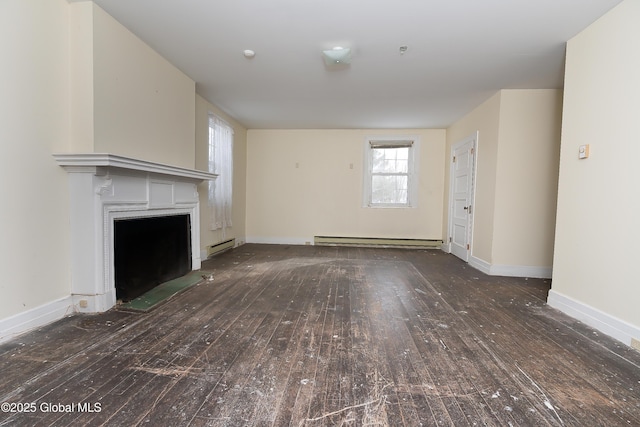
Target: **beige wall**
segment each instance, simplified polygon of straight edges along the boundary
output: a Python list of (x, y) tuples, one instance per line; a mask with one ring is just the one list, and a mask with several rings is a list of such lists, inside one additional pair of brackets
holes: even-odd
[(193, 168), (195, 164), (195, 82), (163, 58), (95, 4), (91, 2), (69, 3), (70, 89), (70, 138), (63, 151), (109, 153), (188, 168)]
[(66, 0), (2, 0), (0, 4), (0, 50), (3, 56), (3, 65), (0, 70), (0, 114), (2, 121), (0, 128), (0, 174), (2, 206), (0, 210), (0, 296), (0, 320), (70, 295), (70, 253), (68, 201), (66, 172), (58, 166), (51, 154), (64, 148), (69, 138), (69, 92), (68, 5)]
[(195, 83), (139, 40), (93, 3), (61, 0), (3, 0), (0, 4), (0, 45), (5, 66), (0, 67), (0, 113), (4, 119), (0, 131), (0, 180), (3, 184), (0, 214), (0, 270), (2, 274), (0, 285), (0, 341), (10, 335), (71, 313), (70, 283), (70, 217), (67, 173), (57, 163), (51, 154), (58, 152), (106, 152), (190, 168), (195, 167)]
[[(447, 129), (447, 145), (446, 150), (447, 156), (445, 167), (446, 188), (449, 188), (451, 147), (458, 142), (469, 136), (478, 132), (478, 140), (476, 153), (477, 161), (472, 251), (471, 255), (490, 263), (492, 259), (492, 251), (496, 182), (497, 159), (501, 97), (501, 92), (498, 92), (488, 100)], [(446, 192), (447, 198), (444, 204), (444, 219), (443, 236), (448, 240), (448, 219), (449, 193)]]
[[(249, 130), (247, 157), (247, 240), (256, 242), (299, 243), (311, 242), (316, 234), (341, 236), (442, 239), (442, 207), (444, 179), (445, 130), (403, 130)], [(372, 209), (362, 207), (364, 146), (365, 137), (382, 135), (419, 135), (421, 141), (419, 165), (419, 198), (417, 208), (399, 209)]]
[(502, 90), (501, 98), (499, 142), (496, 172), (496, 192), (492, 264), (504, 265), (551, 267), (553, 260), (553, 250), (560, 144), (562, 104), (561, 90)]
[(228, 228), (224, 236), (220, 230), (210, 230), (211, 216), (211, 211), (208, 205), (208, 183), (202, 183), (199, 188), (200, 199), (201, 233), (201, 249), (205, 250), (209, 246), (230, 238), (236, 238), (236, 244), (241, 244), (245, 242), (246, 230), (245, 224), (246, 214), (246, 169), (247, 147), (247, 130), (238, 122), (200, 96), (196, 94), (196, 163), (195, 167), (200, 170), (208, 170), (208, 136), (209, 125), (208, 120), (209, 112), (214, 113), (228, 122), (234, 130), (234, 147), (232, 219), (232, 227)]
[(91, 2), (78, 2), (69, 5), (69, 55), (70, 67), (69, 71), (70, 89), (70, 137), (65, 149), (60, 151), (70, 152), (87, 153), (94, 152), (94, 71), (93, 46), (94, 34), (93, 16), (95, 5)]
[[(568, 42), (567, 50), (564, 107), (553, 282), (550, 301), (568, 311), (592, 324), (600, 322), (612, 324), (617, 328), (630, 327), (619, 338), (629, 343), (629, 335), (640, 340), (640, 281), (636, 265), (640, 232), (638, 225), (640, 169), (635, 163), (640, 156), (640, 143), (637, 126), (640, 115), (640, 50), (637, 45), (640, 38), (640, 1), (626, 0)], [(578, 147), (583, 144), (590, 144), (590, 159), (578, 160)]]
[[(553, 254), (561, 114), (561, 92), (557, 90), (501, 90), (447, 130), (447, 153), (451, 153), (451, 146), (478, 131), (476, 186), (471, 262), (478, 261), (490, 274), (550, 276)], [(444, 205), (444, 234), (448, 229), (448, 198)], [(446, 174), (448, 188), (450, 160), (448, 158)]]
[(94, 6), (93, 22), (94, 60), (94, 121), (95, 125), (94, 152), (103, 152), (190, 168), (195, 166), (195, 82), (188, 77), (135, 36), (98, 6)]

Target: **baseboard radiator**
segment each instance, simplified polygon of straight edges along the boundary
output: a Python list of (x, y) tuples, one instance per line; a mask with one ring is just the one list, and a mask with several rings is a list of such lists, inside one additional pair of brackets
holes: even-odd
[(221, 253), (234, 247), (235, 247), (235, 238), (232, 238), (221, 242), (207, 247), (207, 258)]
[(344, 246), (367, 247), (396, 248), (431, 249), (436, 248), (440, 248), (443, 242), (442, 240), (421, 239), (389, 238), (354, 237), (327, 236), (314, 236), (314, 244), (322, 246)]

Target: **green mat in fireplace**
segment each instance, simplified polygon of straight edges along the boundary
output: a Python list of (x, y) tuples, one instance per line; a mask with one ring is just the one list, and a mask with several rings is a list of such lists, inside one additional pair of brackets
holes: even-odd
[(185, 290), (203, 280), (203, 275), (210, 273), (200, 270), (193, 271), (183, 276), (160, 284), (142, 295), (128, 302), (120, 304), (118, 307), (126, 310), (143, 311), (148, 311), (160, 304), (168, 300), (177, 294)]

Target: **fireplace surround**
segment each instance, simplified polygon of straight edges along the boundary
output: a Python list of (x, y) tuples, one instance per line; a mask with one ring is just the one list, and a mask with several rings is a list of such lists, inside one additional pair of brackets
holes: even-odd
[(54, 154), (56, 161), (68, 172), (70, 195), (72, 298), (75, 309), (80, 312), (104, 312), (116, 304), (114, 235), (116, 220), (184, 215), (189, 215), (191, 254), (191, 270), (197, 270), (201, 268), (200, 249), (200, 230), (198, 184), (203, 181), (215, 179), (216, 174), (130, 158), (111, 154), (91, 153), (87, 154)]

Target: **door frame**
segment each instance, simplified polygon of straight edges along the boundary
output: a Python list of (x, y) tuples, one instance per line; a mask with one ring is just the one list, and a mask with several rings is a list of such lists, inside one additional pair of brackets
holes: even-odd
[(467, 235), (466, 239), (469, 248), (463, 261), (468, 262), (472, 252), (473, 246), (473, 228), (475, 212), (476, 179), (477, 171), (478, 145), (479, 135), (479, 131), (475, 131), (474, 133), (460, 140), (451, 146), (449, 160), (449, 189), (448, 212), (448, 226), (447, 245), (448, 253), (452, 253), (453, 224), (454, 194), (454, 160), (453, 160), (456, 149), (463, 145), (467, 144), (471, 142), (473, 151), (471, 169), (471, 182), (469, 188), (469, 201), (472, 208), (471, 212), (467, 217)]

